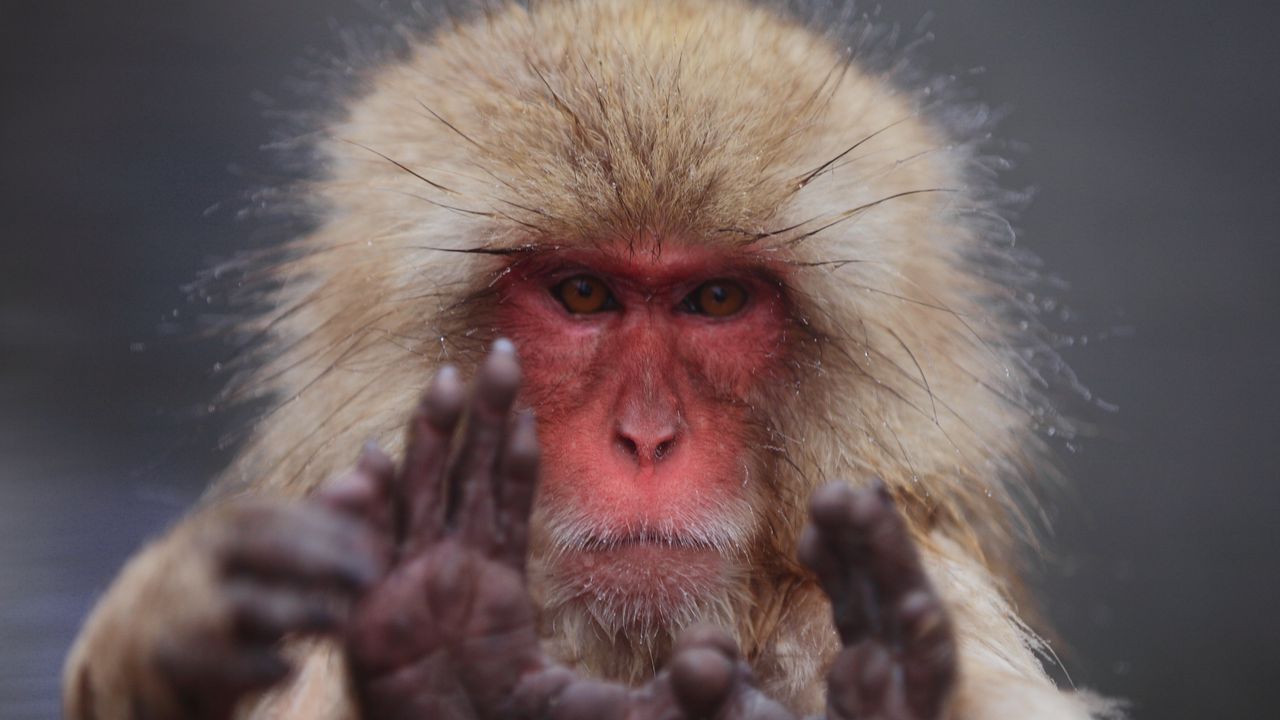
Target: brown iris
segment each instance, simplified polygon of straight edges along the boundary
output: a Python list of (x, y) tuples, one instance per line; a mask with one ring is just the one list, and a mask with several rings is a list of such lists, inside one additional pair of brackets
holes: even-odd
[(554, 294), (562, 303), (569, 312), (576, 314), (590, 314), (610, 309), (612, 305), (612, 295), (601, 279), (584, 275), (567, 279), (557, 285), (554, 290)]
[(711, 280), (698, 287), (684, 302), (687, 311), (714, 317), (726, 317), (739, 312), (747, 301), (747, 291), (739, 284), (730, 280)]

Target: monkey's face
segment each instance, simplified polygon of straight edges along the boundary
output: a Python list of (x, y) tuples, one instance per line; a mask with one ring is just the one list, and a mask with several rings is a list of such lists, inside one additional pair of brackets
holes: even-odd
[(776, 379), (784, 361), (785, 298), (769, 268), (742, 253), (650, 243), (645, 246), (555, 251), (519, 261), (500, 284), (499, 328), (517, 343), (525, 372), (524, 398), (537, 413), (544, 462), (539, 503), (548, 591), (562, 603), (578, 603), (648, 624), (660, 624), (692, 611), (690, 603), (720, 595), (735, 576), (758, 529), (753, 508), (768, 491), (763, 455), (764, 425), (756, 411), (758, 394)]

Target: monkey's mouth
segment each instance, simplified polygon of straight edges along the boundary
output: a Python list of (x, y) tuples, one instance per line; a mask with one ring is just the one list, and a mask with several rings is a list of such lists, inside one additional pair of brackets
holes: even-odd
[(746, 546), (732, 525), (712, 522), (677, 528), (647, 525), (627, 528), (611, 528), (594, 525), (559, 526), (553, 529), (551, 534), (559, 554), (585, 554), (594, 555), (642, 551), (659, 552), (664, 551), (690, 553), (707, 552), (726, 555), (740, 555)]
[(743, 556), (749, 546), (750, 526), (735, 514), (723, 512), (686, 512), (678, 516), (614, 518), (605, 519), (580, 510), (567, 508), (547, 516), (550, 544), (554, 556), (601, 557), (605, 556), (660, 559), (664, 556), (718, 555), (728, 557)]

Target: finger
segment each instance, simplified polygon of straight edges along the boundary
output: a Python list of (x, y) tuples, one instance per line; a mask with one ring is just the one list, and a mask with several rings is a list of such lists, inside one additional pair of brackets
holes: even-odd
[(829, 598), (842, 598), (848, 594), (851, 580), (851, 569), (833, 549), (834, 541), (828, 537), (811, 522), (802, 530), (798, 545), (797, 555), (802, 563), (815, 573), (822, 588)]
[(536, 423), (532, 414), (526, 412), (518, 415), (507, 441), (500, 472), (501, 479), (497, 514), (501, 539), (500, 558), (513, 568), (523, 572), (527, 555), (530, 515), (538, 481), (539, 463), (539, 449), (536, 434)]
[(291, 673), (291, 666), (273, 649), (257, 647), (234, 651), (212, 645), (198, 646), (162, 643), (157, 650), (155, 661), (157, 670), (171, 681), (188, 709), (205, 710), (215, 706), (230, 705), (238, 697), (246, 693), (267, 688), (283, 681)]
[(314, 497), (316, 501), (335, 511), (366, 523), (379, 535), (388, 541), (392, 540), (394, 529), (394, 514), (391, 499), (391, 486), (394, 481), (395, 467), (391, 459), (371, 442), (363, 448), (354, 468), (317, 491)]
[(462, 540), (469, 545), (486, 551), (495, 549), (495, 482), (497, 478), (499, 454), (503, 446), (510, 409), (519, 385), (520, 373), (513, 345), (505, 339), (498, 339), (479, 370), (459, 453), (449, 475), (449, 526), (459, 530)]
[(336, 513), (306, 505), (276, 506), (242, 514), (237, 520), (220, 553), (223, 571), (228, 577), (244, 576), (271, 581), (290, 582), (355, 592), (367, 587), (382, 574), (382, 562), (376, 541), (364, 526)]
[(881, 601), (886, 607), (895, 607), (912, 591), (929, 586), (913, 538), (903, 516), (898, 512), (886, 487), (878, 481), (873, 488), (856, 494), (852, 512), (854, 524), (859, 528), (857, 532), (866, 538), (861, 541), (870, 547), (868, 566), (872, 580), (880, 595)]
[(756, 688), (747, 686), (736, 691), (728, 704), (724, 713), (721, 717), (725, 720), (797, 720), (797, 716), (780, 703), (767, 696)]
[(844, 644), (853, 645), (870, 635), (879, 633), (882, 624), (880, 606), (869, 575), (870, 548), (854, 517), (858, 494), (846, 484), (835, 481), (815, 491), (810, 502), (812, 526), (802, 534), (800, 550), (807, 564), (814, 569), (831, 602), (834, 622)]
[(334, 632), (343, 624), (346, 614), (344, 604), (338, 598), (318, 593), (301, 593), (280, 588), (271, 588), (248, 582), (234, 582), (226, 589), (227, 600), (237, 635), (251, 643), (272, 644), (291, 634), (314, 634)]
[(706, 648), (713, 649), (719, 652), (731, 661), (739, 658), (739, 649), (736, 643), (726, 630), (715, 625), (703, 623), (691, 626), (680, 633), (673, 650), (673, 656), (687, 649)]
[(693, 646), (678, 652), (669, 665), (671, 688), (681, 710), (692, 720), (711, 718), (717, 714), (729, 696), (734, 684), (735, 666), (731, 658), (725, 655), (719, 648), (711, 646)]
[(866, 641), (851, 652), (856, 658), (857, 673), (855, 683), (865, 711), (872, 708), (880, 708), (884, 705), (893, 677), (893, 660), (888, 650), (880, 642)]
[(796, 720), (794, 714), (753, 686), (750, 667), (743, 661), (736, 643), (726, 631), (713, 625), (702, 624), (694, 626), (682, 632), (676, 643), (669, 669), (669, 683), (679, 711), (686, 718), (714, 717), (726, 720)]
[(893, 659), (883, 645), (874, 641), (865, 641), (854, 647), (846, 648), (835, 658), (828, 676), (828, 712), (830, 720), (857, 720), (867, 717), (880, 717), (893, 679)]
[[(710, 624), (699, 624), (684, 630), (677, 639), (666, 674), (670, 693), (680, 714), (689, 719), (719, 717), (730, 704), (742, 699), (743, 692), (750, 686), (750, 669), (741, 661), (737, 644), (724, 629)], [(730, 715), (736, 720), (742, 713)]]
[(626, 715), (628, 707), (628, 692), (622, 686), (593, 680), (578, 680), (569, 684), (560, 694), (550, 709), (549, 717), (553, 720), (620, 720)]
[(554, 665), (544, 669), (526, 674), (512, 692), (509, 708), (510, 716), (517, 718), (545, 718), (551, 716), (550, 709), (558, 701), (559, 697), (568, 686), (579, 679), (569, 668)]
[(452, 437), (463, 408), (465, 392), (456, 369), (447, 365), (437, 372), (414, 413), (409, 426), (405, 459), (397, 487), (402, 515), (404, 552), (412, 557), (421, 548), (439, 538), (444, 528), (445, 501), (443, 475), (448, 459)]
[(904, 646), (902, 654), (903, 675), (908, 703), (919, 717), (932, 717), (938, 715), (955, 682), (957, 667), (955, 640), (947, 614), (936, 596), (926, 591), (916, 591), (907, 596), (897, 612), (903, 624)]

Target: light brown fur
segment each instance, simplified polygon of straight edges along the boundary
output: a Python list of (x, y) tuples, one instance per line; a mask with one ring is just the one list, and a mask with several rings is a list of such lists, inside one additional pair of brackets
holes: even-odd
[[(273, 309), (249, 328), (267, 333), (259, 364), (237, 392), (277, 396), (211, 501), (243, 491), (300, 496), (348, 464), (361, 441), (372, 437), (396, 451), (406, 414), (436, 366), (448, 361), (470, 367), (491, 338), (489, 281), (529, 248), (637, 242), (740, 244), (787, 263), (794, 311), (795, 383), (773, 394), (769, 465), (775, 474), (752, 575), (732, 601), (738, 638), (767, 691), (808, 713), (821, 710), (825, 668), (837, 643), (823, 595), (792, 558), (808, 492), (826, 479), (883, 477), (903, 506), (959, 631), (962, 675), (953, 715), (961, 719), (1086, 718), (1103, 705), (1055, 689), (1036, 659), (1041, 646), (1010, 604), (1016, 543), (1026, 539), (1025, 489), (1043, 463), (1035, 425), (1044, 407), (1022, 352), (1034, 343), (1020, 331), (1012, 289), (1002, 276), (1013, 267), (993, 233), (991, 204), (975, 147), (921, 113), (920, 98), (854, 63), (830, 41), (773, 11), (733, 0), (583, 0), (501, 8), (437, 33), (402, 60), (368, 74), (362, 94), (320, 140), (325, 172), (303, 192), (323, 209), (319, 227), (296, 243), (290, 259), (271, 269)], [(78, 674), (98, 658), (127, 654), (123, 637), (148, 624), (124, 610), (154, 601), (129, 597), (130, 577), (164, 557), (164, 543), (136, 559), (95, 613), (68, 664), (69, 716), (78, 718)], [(637, 682), (661, 660), (662, 648), (627, 648), (568, 622), (547, 645), (552, 652), (588, 671)], [(316, 649), (298, 683), (260, 705), (255, 717), (315, 718), (315, 697), (341, 697), (340, 659), (332, 649)], [(94, 696), (109, 697), (131, 681), (125, 668), (94, 676)], [(117, 717), (102, 703), (99, 717)]]

